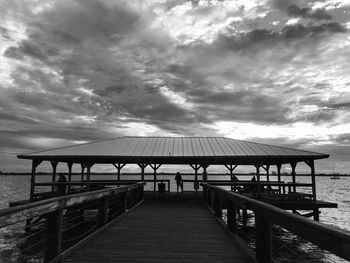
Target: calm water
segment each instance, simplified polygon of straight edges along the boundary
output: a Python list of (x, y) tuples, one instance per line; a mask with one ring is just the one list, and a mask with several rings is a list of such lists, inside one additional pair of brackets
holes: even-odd
[[(343, 178), (335, 180), (328, 178), (323, 178), (317, 177), (317, 196), (319, 200), (323, 200), (338, 203), (338, 209), (321, 209), (320, 222), (322, 222), (347, 231), (350, 233), (350, 178), (343, 177)], [(29, 195), (30, 177), (28, 176), (0, 176), (0, 208), (4, 208), (8, 207), (8, 202), (18, 200), (27, 199)], [(324, 252), (325, 262), (347, 262)], [(49, 177), (47, 176), (38, 176), (36, 181), (48, 181)], [(309, 250), (313, 253), (324, 253), (321, 251), (312, 251), (316, 248), (305, 246), (306, 250)], [(310, 178), (298, 178), (298, 182), (310, 182)], [(185, 190), (192, 190), (192, 184), (188, 183), (185, 187)], [(171, 190), (174, 192), (176, 184), (172, 180), (171, 185)], [(154, 183), (149, 183), (146, 187), (146, 189), (152, 189)], [(298, 260), (294, 262), (317, 262), (312, 260), (302, 261)], [(158, 179), (165, 179), (166, 177), (158, 176)], [(290, 242), (294, 237), (288, 236)], [(192, 179), (192, 177), (184, 177), (184, 179)], [(286, 178), (281, 178), (288, 182), (290, 180)], [(104, 179), (100, 176), (92, 179), (98, 179), (96, 178)], [(137, 179), (140, 177), (138, 176), (131, 179)], [(295, 243), (301, 243), (297, 239)], [(290, 259), (284, 262), (291, 262)]]

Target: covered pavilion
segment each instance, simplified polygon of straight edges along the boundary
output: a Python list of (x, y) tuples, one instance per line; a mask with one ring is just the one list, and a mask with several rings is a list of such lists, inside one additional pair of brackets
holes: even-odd
[[(207, 180), (207, 168), (211, 165), (223, 165), (229, 170), (232, 180), (236, 167), (240, 165), (251, 165), (256, 167), (257, 184), (261, 184), (260, 175), (260, 168), (264, 169), (268, 178), (270, 166), (276, 166), (277, 170), (278, 181), (281, 182), (281, 167), (286, 164), (291, 166), (292, 181), (295, 192), (296, 180), (296, 169), (297, 163), (304, 162), (312, 169), (310, 173), (312, 188), (312, 198), (316, 201), (315, 160), (329, 157), (330, 155), (289, 148), (251, 142), (221, 137), (122, 137), (114, 139), (94, 142), (18, 155), (18, 158), (32, 160), (30, 200), (35, 201), (36, 169), (44, 160), (50, 162), (53, 169), (51, 182), (56, 183), (56, 167), (59, 162), (67, 163), (68, 172), (68, 183), (71, 182), (72, 166), (77, 164), (81, 166), (83, 176), (86, 168), (86, 179), (84, 183), (87, 191), (90, 191), (90, 179), (91, 167), (96, 164), (111, 164), (117, 169), (118, 181), (120, 181), (121, 169), (128, 164), (137, 164), (140, 168), (140, 180), (145, 181), (145, 167), (150, 166), (154, 172), (154, 189), (156, 189), (157, 175), (157, 169), (162, 165), (168, 164), (177, 165), (190, 165), (194, 170), (196, 183)], [(202, 178), (198, 180), (198, 172), (202, 168)]]

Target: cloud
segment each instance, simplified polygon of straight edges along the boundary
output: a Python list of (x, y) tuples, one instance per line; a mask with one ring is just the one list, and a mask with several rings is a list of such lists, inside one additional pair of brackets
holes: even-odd
[(319, 9), (313, 10), (310, 8), (301, 8), (294, 4), (292, 4), (286, 8), (286, 14), (292, 17), (298, 17), (311, 19), (322, 20), (331, 20), (332, 18), (332, 16), (327, 13), (324, 9)]
[[(0, 12), (4, 20), (0, 29), (1, 38), (0, 75), (7, 78), (1, 84), (0, 111), (0, 129), (3, 135), (3, 151), (10, 152), (37, 150), (61, 144), (67, 145), (80, 141), (91, 141), (127, 135), (219, 135), (249, 139), (281, 140), (282, 144), (299, 146), (322, 144), (339, 141), (324, 131), (325, 127), (332, 127), (333, 134), (341, 134), (342, 125), (349, 117), (347, 88), (349, 81), (346, 64), (349, 56), (348, 41), (349, 32), (344, 25), (349, 22), (338, 7), (328, 13), (321, 7), (311, 9), (301, 1), (270, 1), (271, 5), (258, 1), (154, 1), (140, 2), (99, 0), (45, 1), (24, 2), (15, 0), (1, 3)], [(297, 18), (297, 22), (287, 26), (289, 18)], [(311, 131), (320, 133), (320, 140), (314, 138)], [(258, 130), (267, 136), (251, 136)], [(300, 131), (309, 124), (311, 128), (307, 131)], [(304, 123), (297, 128), (293, 128), (296, 123)]]
[(214, 43), (221, 48), (229, 48), (236, 51), (241, 50), (253, 50), (252, 46), (253, 47), (261, 48), (262, 47), (267, 47), (269, 48), (276, 44), (281, 43), (290, 44), (290, 41), (305, 40), (310, 40), (314, 45), (314, 40), (320, 37), (327, 37), (329, 34), (342, 33), (348, 32), (346, 28), (340, 24), (336, 22), (327, 22), (318, 25), (310, 26), (305, 26), (299, 23), (285, 26), (280, 32), (270, 30), (262, 29), (258, 29), (236, 35), (220, 34)]
[[(283, 123), (288, 121), (286, 118), (286, 113), (290, 110), (286, 107), (283, 107), (279, 101), (278, 98), (261, 94), (248, 90), (226, 91), (214, 92), (212, 91), (199, 89), (187, 93), (192, 103), (196, 104), (199, 111), (204, 113), (213, 120), (218, 121), (246, 121), (248, 120), (257, 123)], [(279, 108), (278, 112), (275, 108)]]

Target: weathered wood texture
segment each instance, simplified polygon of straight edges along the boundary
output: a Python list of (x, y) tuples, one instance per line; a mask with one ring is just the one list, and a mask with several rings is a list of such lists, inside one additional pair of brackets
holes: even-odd
[(178, 197), (166, 198), (146, 198), (145, 202), (134, 210), (124, 218), (112, 226), (94, 240), (86, 245), (66, 259), (64, 262), (82, 262), (86, 263), (93, 262), (214, 262), (250, 262), (248, 258), (245, 254), (238, 246), (227, 232), (215, 219), (208, 209), (197, 199), (191, 199), (183, 198), (181, 193)]
[[(244, 209), (246, 208), (253, 211), (256, 218), (258, 217), (256, 226), (255, 224), (258, 242), (256, 239), (256, 250), (260, 252), (267, 251), (264, 243), (269, 242), (271, 233), (267, 234), (265, 232), (266, 230), (271, 231), (270, 224), (276, 224), (288, 230), (302, 238), (345, 259), (350, 260), (350, 235), (340, 229), (334, 228), (293, 214), (271, 205), (267, 203), (249, 198), (243, 195), (232, 192), (213, 185), (203, 183), (204, 191), (207, 191), (206, 196), (208, 205), (212, 206), (215, 209), (209, 196), (214, 195), (222, 201), (224, 200), (232, 202)], [(260, 259), (257, 252), (257, 259), (261, 262), (269, 262), (267, 259), (271, 256), (259, 254)], [(257, 246), (262, 244), (262, 249)], [(258, 234), (261, 234), (259, 239)]]

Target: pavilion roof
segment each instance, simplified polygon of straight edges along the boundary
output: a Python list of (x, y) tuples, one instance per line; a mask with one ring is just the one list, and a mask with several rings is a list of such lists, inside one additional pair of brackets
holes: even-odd
[(320, 159), (329, 157), (330, 155), (289, 148), (270, 145), (246, 141), (220, 137), (121, 137), (119, 138), (75, 145), (19, 155), (18, 158), (28, 159), (51, 160), (78, 162), (89, 161), (97, 163), (126, 162), (124, 163), (168, 163), (181, 164), (201, 162), (211, 164), (254, 164), (259, 162), (263, 162), (267, 164), (284, 163), (295, 161), (300, 161)]

